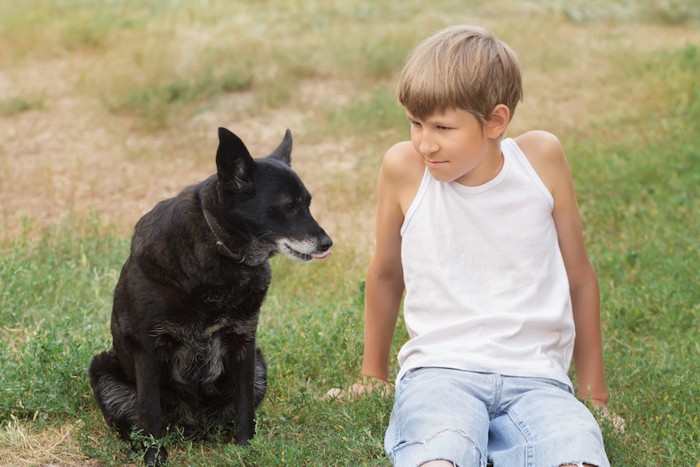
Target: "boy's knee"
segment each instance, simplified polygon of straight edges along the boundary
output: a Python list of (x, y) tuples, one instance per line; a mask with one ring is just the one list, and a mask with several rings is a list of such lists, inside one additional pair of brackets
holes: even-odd
[(421, 467), (455, 467), (455, 464), (449, 461), (443, 460), (433, 460), (435, 461), (430, 461), (421, 465)]

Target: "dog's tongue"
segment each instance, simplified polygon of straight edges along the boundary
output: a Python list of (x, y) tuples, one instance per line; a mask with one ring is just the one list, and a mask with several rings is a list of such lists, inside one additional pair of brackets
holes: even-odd
[(312, 253), (311, 256), (312, 258), (319, 259), (323, 259), (327, 257), (332, 254), (332, 251), (331, 250), (327, 250), (327, 251), (316, 253)]

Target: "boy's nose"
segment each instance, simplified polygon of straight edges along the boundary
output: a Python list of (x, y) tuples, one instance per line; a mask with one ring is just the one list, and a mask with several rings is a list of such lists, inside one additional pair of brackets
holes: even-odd
[(428, 136), (424, 135), (421, 139), (418, 149), (421, 155), (424, 156), (437, 152), (439, 148), (435, 140)]

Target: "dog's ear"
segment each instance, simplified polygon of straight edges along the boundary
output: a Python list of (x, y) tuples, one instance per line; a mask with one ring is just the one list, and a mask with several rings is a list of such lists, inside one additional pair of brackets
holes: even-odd
[(287, 129), (283, 139), (279, 146), (267, 157), (278, 160), (284, 163), (289, 166), (291, 166), (292, 135), (290, 129)]
[(253, 159), (241, 139), (229, 130), (222, 127), (218, 129), (219, 143), (216, 155), (217, 174), (219, 182), (226, 188), (236, 191), (243, 192), (251, 192), (253, 189), (253, 172), (255, 168), (255, 164)]

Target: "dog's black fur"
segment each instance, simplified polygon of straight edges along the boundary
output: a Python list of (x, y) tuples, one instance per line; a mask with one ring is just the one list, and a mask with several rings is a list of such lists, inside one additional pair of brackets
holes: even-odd
[[(175, 197), (161, 202), (136, 223), (129, 257), (124, 265), (115, 290), (111, 324), (114, 347), (95, 356), (89, 368), (90, 381), (98, 404), (107, 422), (128, 440), (133, 429), (159, 440), (170, 426), (181, 426), (186, 436), (195, 437), (215, 426), (233, 430), (236, 442), (245, 446), (254, 435), (255, 410), (263, 398), (267, 387), (266, 364), (255, 343), (259, 312), (271, 278), (268, 258), (278, 252), (299, 262), (327, 256), (332, 241), (309, 212), (310, 195), (290, 166), (291, 132), (287, 131), (281, 144), (267, 158), (253, 159), (239, 137), (221, 127), (216, 158), (217, 173), (198, 184), (185, 189)], [(146, 464), (156, 464), (166, 460), (167, 452), (162, 448), (148, 448), (145, 454)]]

